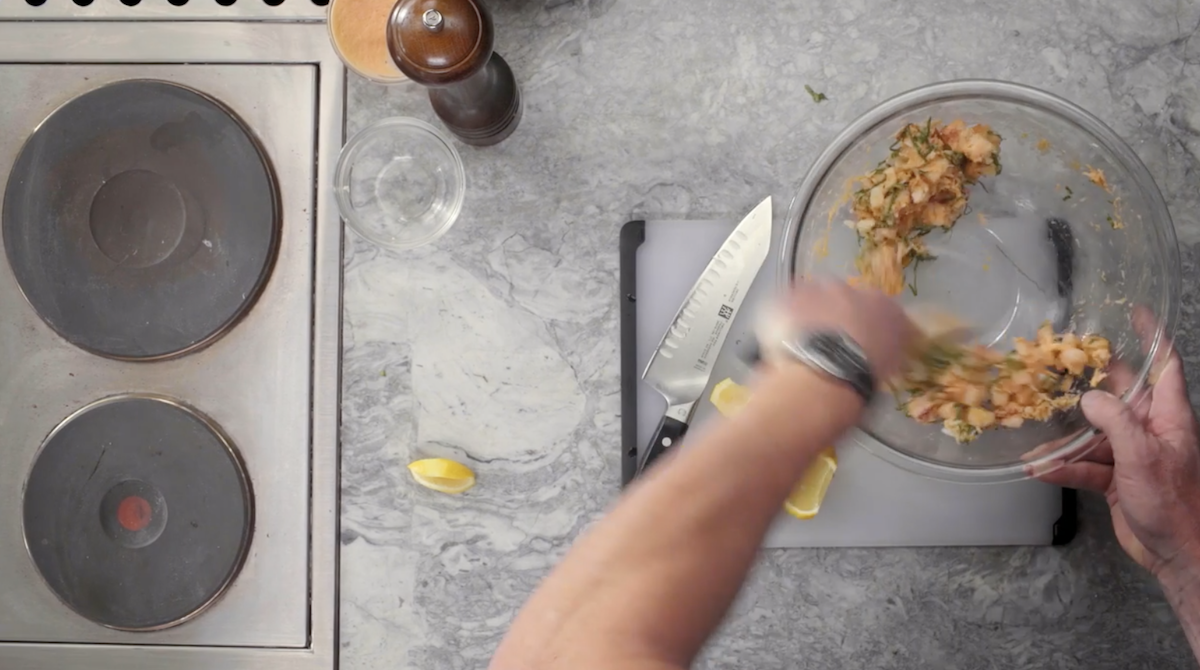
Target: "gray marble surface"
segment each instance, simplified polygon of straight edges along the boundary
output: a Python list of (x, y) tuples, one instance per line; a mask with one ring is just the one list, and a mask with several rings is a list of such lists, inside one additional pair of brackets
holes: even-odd
[[(736, 218), (769, 193), (787, 202), (814, 155), (851, 119), (891, 94), (932, 81), (969, 76), (1007, 79), (1049, 89), (1091, 110), (1127, 139), (1145, 161), (1168, 199), (1183, 247), (1187, 275), (1180, 345), (1194, 379), (1200, 355), (1196, 314), (1200, 124), (1200, 5), (1170, 0), (840, 2), (742, 0), (493, 0), (499, 48), (515, 69), (525, 93), (525, 121), (510, 140), (486, 151), (461, 147), (470, 186), (461, 219), (449, 234), (430, 248), (404, 254), (381, 251), (351, 236), (346, 250), (341, 660), (349, 670), (482, 668), (525, 598), (585, 526), (597, 519), (618, 493), (617, 230), (630, 217)], [(1081, 535), (1067, 548), (973, 549), (797, 550), (768, 552), (700, 668), (1097, 668), (1191, 667), (1187, 645), (1157, 587), (1126, 559), (1114, 542), (1102, 500), (1086, 497)], [(411, 85), (383, 89), (355, 79), (348, 90), (351, 131), (386, 115), (434, 119), (422, 91)], [(482, 483), (465, 496), (448, 497), (414, 487), (404, 465), (425, 456), (451, 456), (474, 466)], [(830, 97), (815, 106), (802, 87), (807, 83)]]

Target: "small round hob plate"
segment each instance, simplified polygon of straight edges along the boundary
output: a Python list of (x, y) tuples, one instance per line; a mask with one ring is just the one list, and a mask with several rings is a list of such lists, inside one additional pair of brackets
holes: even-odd
[(214, 341), (250, 308), (270, 273), (280, 234), (277, 188), (264, 153), (245, 125), (221, 104), (194, 90), (158, 80), (131, 80), (105, 85), (71, 100), (48, 117), (27, 140), (14, 165), (6, 186), (0, 229), (8, 259), (24, 295), (44, 321), (67, 341), (92, 353), (124, 360), (151, 360), (183, 354)]
[(32, 560), (52, 591), (71, 609), (95, 623), (119, 630), (148, 631), (163, 629), (191, 619), (216, 601), (236, 576), (247, 553), (254, 521), (250, 482), (235, 449), (211, 420), (179, 403), (161, 397), (125, 395), (98, 401), (76, 412), (56, 428), (43, 445), (26, 483), (23, 505), (24, 535)]

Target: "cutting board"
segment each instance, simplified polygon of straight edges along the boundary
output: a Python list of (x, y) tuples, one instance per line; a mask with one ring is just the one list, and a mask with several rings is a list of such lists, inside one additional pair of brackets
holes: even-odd
[[(1001, 484), (957, 484), (929, 479), (897, 468), (850, 442), (837, 445), (839, 467), (817, 518), (801, 521), (781, 513), (766, 539), (767, 547), (813, 547), (1035, 545), (1060, 544), (1070, 540), (1075, 530), (1075, 492), (1031, 481)], [(734, 227), (735, 221), (630, 221), (621, 232), (623, 468), (623, 484), (633, 478), (639, 453), (646, 445), (666, 408), (665, 399), (639, 379), (650, 357), (692, 285)], [(777, 289), (778, 221), (770, 255), (749, 293), (714, 367), (709, 387), (727, 377), (746, 382), (751, 372), (737, 353), (751, 340), (751, 328), (758, 306)], [(688, 439), (695, 440), (717, 414), (705, 394), (696, 411)]]

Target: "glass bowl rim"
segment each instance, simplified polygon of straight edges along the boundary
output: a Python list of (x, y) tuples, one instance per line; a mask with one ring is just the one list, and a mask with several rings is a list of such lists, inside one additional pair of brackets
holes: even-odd
[[(356, 233), (378, 246), (399, 251), (412, 250), (430, 243), (443, 236), (457, 221), (465, 198), (466, 182), (465, 168), (460, 154), (446, 136), (428, 123), (411, 117), (389, 117), (372, 123), (355, 134), (342, 148), (335, 171), (334, 180), (334, 194), (342, 217)], [(449, 158), (454, 167), (456, 183), (448, 209), (449, 213), (437, 228), (426, 234), (403, 242), (397, 242), (386, 240), (365, 226), (351, 202), (350, 185), (350, 172), (355, 161), (373, 139), (398, 130), (410, 133), (414, 137), (423, 136), (433, 141), (434, 146)]]
[[(1156, 362), (1164, 359), (1176, 330), (1181, 292), (1181, 278), (1178, 242), (1166, 202), (1145, 165), (1124, 140), (1098, 118), (1072, 102), (1037, 88), (1005, 81), (984, 79), (960, 79), (924, 85), (896, 95), (871, 108), (848, 125), (818, 157), (806, 174), (790, 205), (778, 256), (777, 282), (781, 290), (787, 290), (793, 282), (802, 222), (818, 189), (831, 169), (862, 136), (907, 110), (932, 103), (969, 99), (990, 99), (1032, 107), (1070, 122), (1111, 152), (1149, 203), (1154, 237), (1165, 265), (1166, 284), (1155, 310), (1159, 325), (1132, 386), (1122, 396), (1123, 401), (1135, 406), (1146, 399), (1150, 373)], [(891, 447), (856, 426), (846, 438), (888, 462), (910, 472), (940, 480), (963, 483), (999, 483), (1029, 479), (1029, 466), (1064, 465), (1082, 458), (1094, 445), (1087, 444), (1099, 433), (1094, 427), (1088, 427), (1058, 449), (1028, 461), (998, 466), (955, 465), (916, 456)]]

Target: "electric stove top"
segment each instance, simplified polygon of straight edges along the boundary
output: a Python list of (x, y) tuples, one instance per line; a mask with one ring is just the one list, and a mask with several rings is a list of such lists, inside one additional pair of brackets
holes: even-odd
[(43, 6), (0, 5), (0, 219), (0, 553), (0, 667), (332, 668), (335, 664), (341, 223), (326, 190), (343, 137), (344, 71), (328, 41), (323, 8), (300, 0), (278, 6), (129, 6), (108, 2), (82, 10), (70, 2), (49, 0)]

